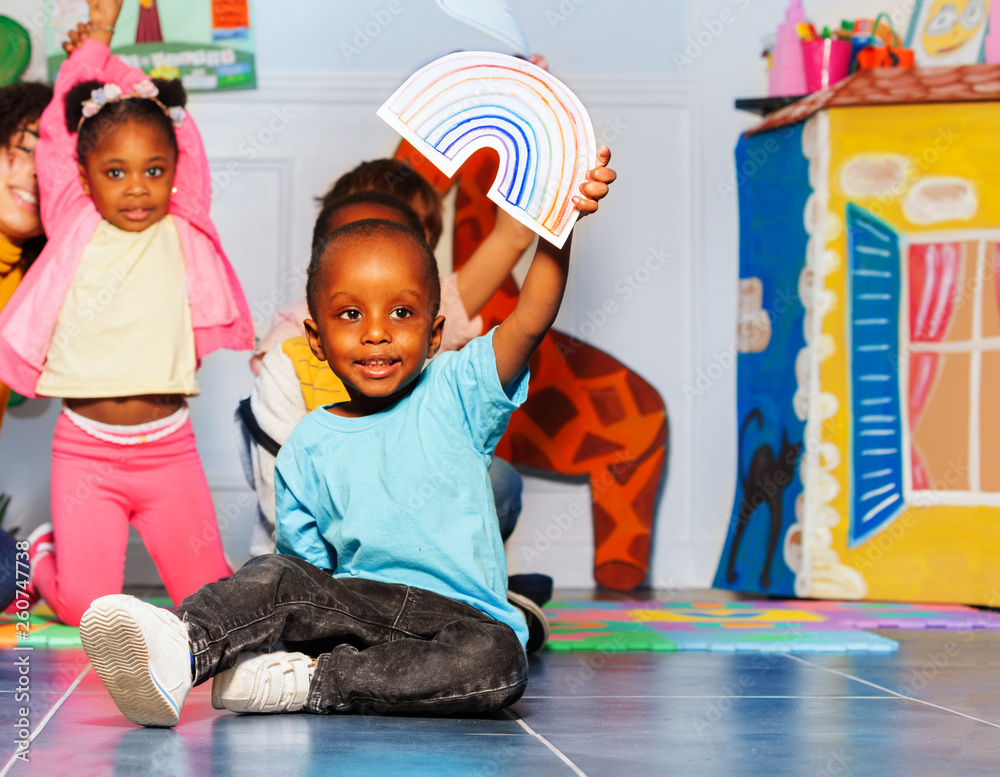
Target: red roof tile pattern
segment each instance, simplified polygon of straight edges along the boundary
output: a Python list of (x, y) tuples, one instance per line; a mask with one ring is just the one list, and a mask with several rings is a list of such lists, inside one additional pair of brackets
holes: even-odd
[(810, 95), (769, 115), (761, 124), (746, 133), (750, 135), (800, 122), (825, 108), (870, 105), (1000, 101), (1000, 64), (977, 64), (964, 66), (921, 68), (885, 68), (862, 70), (829, 88)]

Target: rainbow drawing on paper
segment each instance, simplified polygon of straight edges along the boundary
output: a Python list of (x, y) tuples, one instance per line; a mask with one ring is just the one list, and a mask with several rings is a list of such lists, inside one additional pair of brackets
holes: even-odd
[(597, 147), (592, 123), (583, 105), (565, 85), (539, 67), (518, 58), (490, 52), (460, 52), (440, 58), (415, 73), (380, 107), (378, 114), (447, 176), (454, 176), (472, 152), (491, 146), (500, 156), (499, 172), (488, 195), (498, 206), (560, 248), (565, 243), (579, 213), (572, 201), (588, 171), (596, 165)]

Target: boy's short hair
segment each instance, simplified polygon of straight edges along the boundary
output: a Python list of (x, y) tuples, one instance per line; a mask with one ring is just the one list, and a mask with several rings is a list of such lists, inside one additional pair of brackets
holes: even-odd
[(403, 160), (384, 158), (364, 162), (340, 177), (320, 200), (324, 208), (330, 202), (358, 191), (371, 190), (386, 192), (404, 200), (418, 213), (431, 249), (435, 249), (443, 231), (442, 199), (437, 189)]
[(409, 226), (385, 219), (366, 219), (346, 224), (329, 233), (314, 252), (308, 270), (306, 293), (310, 315), (315, 321), (317, 308), (316, 303), (326, 265), (332, 259), (326, 258), (329, 252), (336, 249), (336, 245), (345, 241), (370, 241), (378, 239), (404, 240), (410, 242), (421, 257), (423, 264), (423, 283), (428, 292), (432, 318), (436, 317), (440, 306), (440, 280), (436, 260), (422, 232)]
[(423, 227), (419, 217), (413, 208), (406, 202), (398, 197), (376, 190), (362, 190), (324, 203), (316, 219), (314, 226), (311, 249), (313, 254), (322, 249), (322, 244), (324, 240), (331, 232), (328, 226), (333, 216), (346, 207), (361, 204), (373, 205), (397, 211), (404, 220), (406, 224), (419, 232), (423, 232)]

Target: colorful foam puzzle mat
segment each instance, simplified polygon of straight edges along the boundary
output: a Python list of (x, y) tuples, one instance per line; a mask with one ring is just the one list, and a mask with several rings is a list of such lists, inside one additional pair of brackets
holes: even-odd
[(610, 651), (671, 651), (678, 650), (784, 652), (892, 652), (898, 648), (896, 641), (863, 630), (895, 628), (1000, 629), (1000, 614), (959, 605), (941, 605), (789, 600), (785, 601), (696, 602), (610, 601), (551, 602), (546, 608), (552, 634), (546, 648), (553, 651), (587, 650)]
[(79, 628), (65, 625), (59, 622), (50, 608), (43, 603), (31, 607), (27, 623), (8, 611), (0, 616), (0, 647), (14, 646), (49, 647), (81, 647)]
[[(1000, 613), (958, 605), (786, 600), (729, 602), (591, 601), (552, 602), (544, 609), (550, 621), (551, 636), (546, 648), (551, 651), (662, 652), (689, 651), (730, 652), (894, 652), (899, 643), (864, 629), (1000, 629)], [(31, 609), (26, 629), (13, 613), (0, 614), (0, 647), (17, 645), (56, 648), (81, 646), (78, 629), (58, 623), (52, 611), (42, 602)], [(149, 599), (152, 604), (170, 607), (168, 599)]]

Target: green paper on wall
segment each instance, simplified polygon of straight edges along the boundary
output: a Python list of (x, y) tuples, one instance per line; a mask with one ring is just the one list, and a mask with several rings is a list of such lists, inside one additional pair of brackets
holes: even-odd
[(5, 16), (0, 16), (0, 87), (15, 83), (30, 61), (31, 51), (30, 36), (26, 29), (10, 18)]
[[(173, 3), (160, 0), (126, 0), (122, 7), (111, 43), (111, 50), (128, 65), (141, 69), (151, 77), (168, 79), (179, 78), (188, 92), (209, 92), (256, 88), (255, 38), (251, 18), (251, 0), (207, 0), (195, 3)], [(66, 56), (61, 45), (78, 22), (87, 20), (89, 13), (87, 0), (49, 0), (52, 9), (46, 20), (46, 57), (49, 76), (52, 81)]]

